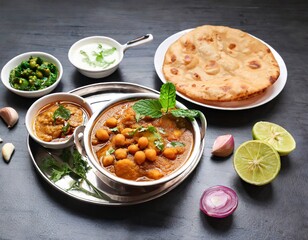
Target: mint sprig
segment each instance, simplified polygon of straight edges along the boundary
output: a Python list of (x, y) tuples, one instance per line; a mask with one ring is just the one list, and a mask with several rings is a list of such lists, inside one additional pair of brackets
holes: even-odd
[(167, 113), (171, 113), (174, 117), (181, 117), (185, 118), (186, 117), (191, 120), (200, 115), (200, 111), (196, 110), (182, 109), (174, 109), (176, 106), (176, 89), (173, 83), (168, 82), (168, 83), (163, 84), (160, 91), (160, 95), (159, 99), (145, 99), (137, 101), (132, 107), (136, 114), (136, 120), (139, 121), (142, 117), (148, 116), (154, 118), (160, 118), (163, 114)]
[(171, 108), (174, 108), (176, 105), (176, 91), (175, 86), (171, 83), (165, 83), (161, 88), (159, 102), (161, 103), (162, 109), (160, 109), (164, 112), (169, 112), (167, 111)]

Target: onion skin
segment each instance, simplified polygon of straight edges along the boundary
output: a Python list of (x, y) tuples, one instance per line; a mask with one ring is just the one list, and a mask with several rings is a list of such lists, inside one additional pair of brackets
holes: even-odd
[(234, 147), (234, 137), (230, 134), (226, 135), (218, 136), (214, 142), (212, 149), (212, 153), (214, 156), (221, 157), (226, 157), (233, 153)]
[(224, 218), (232, 214), (236, 209), (238, 205), (238, 199), (237, 195), (234, 190), (225, 186), (217, 185), (219, 186), (214, 186), (204, 191), (200, 200), (200, 210), (210, 217), (219, 218)]

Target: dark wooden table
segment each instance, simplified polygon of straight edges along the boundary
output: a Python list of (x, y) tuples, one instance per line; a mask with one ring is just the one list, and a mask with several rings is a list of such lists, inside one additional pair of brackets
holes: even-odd
[[(0, 84), (0, 107), (9, 106), (13, 107), (19, 112), (20, 118), (17, 126), (9, 130), (1, 120), (0, 125), (0, 136), (6, 142), (14, 143), (16, 150), (10, 163), (0, 162), (0, 239), (260, 239), (308, 239), (308, 196), (307, 191), (308, 173), (307, 148), (305, 144), (308, 128), (307, 102), (308, 76), (307, 64), (308, 60), (308, 3), (304, 1), (246, 1), (242, 0), (230, 1), (163, 1), (159, 0), (131, 1), (90, 1), (12, 0), (8, 1), (0, 0), (0, 64), (1, 68), (11, 58), (21, 53), (31, 51), (43, 51), (55, 55), (62, 62), (64, 70), (62, 81), (54, 92), (67, 91), (89, 84), (112, 81), (136, 83), (159, 90), (161, 83), (155, 72), (153, 61), (155, 50), (165, 38), (179, 31), (205, 24), (224, 25), (244, 30), (264, 40), (277, 50), (285, 61), (288, 71), (288, 79), (284, 90), (272, 101), (260, 107), (242, 111), (225, 111), (202, 108), (178, 98), (183, 103), (192, 108), (196, 108), (204, 112), (208, 121), (208, 128), (204, 153), (200, 163), (196, 169), (182, 184), (167, 194), (155, 200), (134, 206), (118, 207), (99, 206), (81, 202), (53, 189), (38, 173), (34, 167), (27, 148), (27, 134), (24, 117), (27, 110), (34, 100), (20, 97), (6, 90), (3, 84)], [(261, 120), (274, 122), (283, 126), (293, 134), (297, 142), (297, 149), (288, 156), (281, 159), (282, 165), (280, 173), (275, 181), (263, 187), (257, 187), (247, 184), (240, 180), (233, 168), (232, 157), (220, 160), (211, 157), (211, 149), (214, 139), (219, 135), (230, 133), (234, 135), (236, 147), (244, 141), (251, 139), (251, 129), (254, 123)], [(125, 58), (116, 72), (108, 78), (95, 80), (83, 76), (75, 70), (68, 60), (67, 54), (70, 47), (74, 42), (84, 37), (95, 35), (103, 35), (111, 37), (122, 43), (147, 33), (152, 33), (155, 38), (152, 42), (127, 51)], [(217, 184), (232, 187), (239, 195), (239, 207), (233, 215), (224, 219), (213, 219), (205, 216), (199, 209), (199, 200), (202, 193), (206, 188)]]

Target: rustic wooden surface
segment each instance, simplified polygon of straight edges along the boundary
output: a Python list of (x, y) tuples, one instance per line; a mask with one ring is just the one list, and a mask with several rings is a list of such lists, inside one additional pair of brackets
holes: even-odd
[[(277, 50), (285, 61), (288, 71), (288, 80), (285, 88), (278, 97), (271, 102), (257, 108), (243, 111), (222, 111), (199, 107), (177, 98), (189, 107), (203, 111), (208, 121), (208, 129), (206, 137), (206, 145), (202, 159), (196, 170), (178, 187), (160, 198), (140, 205), (124, 207), (106, 207), (80, 202), (65, 195), (52, 188), (37, 172), (29, 155), (26, 142), (27, 136), (24, 117), (27, 110), (34, 100), (20, 97), (6, 90), (1, 82), (0, 87), (0, 107), (9, 106), (13, 107), (19, 112), (20, 118), (16, 127), (9, 130), (0, 120), (0, 136), (6, 142), (14, 143), (16, 150), (10, 163), (0, 162), (0, 239), (260, 239), (308, 239), (308, 200), (307, 188), (308, 174), (306, 142), (308, 126), (307, 105), (308, 73), (307, 69), (308, 55), (308, 3), (304, 1), (246, 1), (242, 0), (230, 1), (164, 1), (160, 0), (130, 1), (104, 1), (92, 0), (86, 1), (32, 0), (26, 1), (18, 0), (0, 1), (0, 67), (14, 56), (27, 51), (43, 51), (53, 54), (62, 62), (64, 70), (62, 81), (54, 92), (68, 91), (81, 86), (99, 82), (112, 81), (138, 83), (158, 90), (162, 86), (154, 68), (153, 59), (156, 49), (165, 38), (179, 31), (205, 24), (223, 25), (241, 29), (261, 38)], [(214, 139), (219, 135), (230, 133), (234, 135), (236, 146), (251, 138), (251, 129), (254, 123), (260, 120), (275, 122), (283, 126), (293, 134), (297, 142), (297, 149), (290, 155), (282, 158), (282, 169), (275, 182), (262, 187), (255, 187), (241, 181), (232, 167), (232, 156), (223, 160), (212, 158), (210, 152)], [(84, 37), (95, 35), (103, 35), (111, 37), (122, 43), (147, 33), (152, 33), (154, 38), (153, 42), (128, 50), (118, 70), (108, 78), (95, 80), (83, 76), (77, 72), (68, 60), (67, 54), (70, 47), (74, 42)], [(239, 206), (235, 213), (226, 219), (211, 219), (199, 211), (199, 200), (202, 193), (206, 188), (217, 184), (232, 187), (239, 195)]]

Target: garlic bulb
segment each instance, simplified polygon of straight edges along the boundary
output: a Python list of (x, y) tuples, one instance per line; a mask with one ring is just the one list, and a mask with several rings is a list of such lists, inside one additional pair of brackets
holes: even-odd
[(212, 149), (212, 154), (215, 156), (222, 157), (226, 157), (230, 155), (233, 152), (234, 148), (234, 139), (232, 135), (230, 134), (226, 135), (218, 136), (214, 142)]
[(19, 118), (17, 111), (14, 108), (10, 107), (5, 107), (0, 109), (0, 116), (8, 126), (8, 128), (12, 128), (17, 122)]
[(2, 150), (2, 155), (5, 161), (8, 162), (9, 162), (13, 153), (15, 149), (15, 146), (11, 143), (7, 143), (3, 145)]

